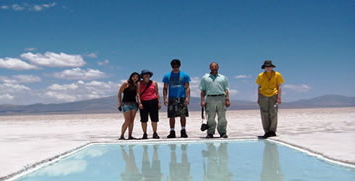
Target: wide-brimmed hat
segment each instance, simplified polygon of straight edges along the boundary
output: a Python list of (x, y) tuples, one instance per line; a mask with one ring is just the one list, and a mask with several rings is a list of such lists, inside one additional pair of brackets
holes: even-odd
[(273, 68), (277, 67), (271, 63), (273, 62), (270, 60), (265, 60), (263, 65), (260, 67), (263, 69), (266, 67), (275, 67)]
[(142, 75), (149, 74), (151, 78), (153, 75), (154, 74), (150, 71), (146, 69), (144, 69), (143, 71), (142, 69), (141, 76), (142, 77), (144, 76)]

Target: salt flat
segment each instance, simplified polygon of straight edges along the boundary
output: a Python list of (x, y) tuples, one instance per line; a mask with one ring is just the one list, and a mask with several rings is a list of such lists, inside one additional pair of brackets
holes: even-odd
[[(123, 142), (129, 140), (118, 140), (123, 119), (122, 113), (115, 114), (95, 114), (37, 115), (0, 116), (0, 180), (4, 180), (6, 177), (11, 176), (37, 164), (39, 164), (92, 142)], [(279, 119), (278, 136), (271, 139), (292, 145), (333, 160), (355, 165), (355, 107), (348, 108), (325, 108), (303, 109), (279, 109)], [(227, 112), (229, 139), (256, 139), (256, 136), (263, 134), (259, 112), (258, 110), (231, 110)], [(189, 139), (177, 138), (173, 140), (201, 140), (200, 137), (204, 137), (206, 133), (200, 131), (201, 116), (200, 112), (190, 112), (190, 116), (188, 119), (187, 128)], [(155, 141), (165, 141), (169, 131), (168, 120), (165, 113), (161, 113), (158, 131), (161, 139)], [(139, 120), (139, 114), (137, 114), (133, 136), (137, 137), (141, 137), (142, 133)], [(176, 130), (180, 129), (179, 121), (177, 119)], [(148, 133), (151, 138), (152, 131), (149, 126)], [(137, 142), (152, 141), (152, 139), (147, 140), (141, 140)]]

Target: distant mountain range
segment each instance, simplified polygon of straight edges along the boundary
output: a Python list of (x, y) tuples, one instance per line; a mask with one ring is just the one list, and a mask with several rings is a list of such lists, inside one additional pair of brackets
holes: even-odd
[[(30, 114), (66, 114), (89, 113), (113, 113), (117, 112), (117, 96), (109, 96), (111, 97), (100, 98), (67, 103), (53, 104), (42, 104), (20, 105), (10, 105), (6, 104), (0, 105), (0, 115), (7, 115)], [(305, 108), (328, 107), (355, 107), (355, 97), (349, 97), (337, 95), (327, 95), (323, 96), (317, 97), (310, 99), (300, 100), (292, 102), (286, 102), (282, 103), (282, 108)], [(237, 110), (256, 109), (260, 109), (256, 103), (257, 102), (250, 101), (232, 100), (230, 110)], [(191, 98), (189, 109), (191, 111), (196, 111), (200, 110), (200, 98)], [(166, 111), (166, 106), (163, 105), (162, 111)]]

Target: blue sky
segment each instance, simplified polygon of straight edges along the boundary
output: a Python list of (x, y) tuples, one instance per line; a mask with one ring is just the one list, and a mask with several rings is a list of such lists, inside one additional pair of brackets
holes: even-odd
[(283, 87), (283, 101), (287, 102), (329, 94), (355, 96), (355, 50), (355, 0), (219, 0), (108, 0), (102, 1), (80, 0), (27, 1), (23, 0), (0, 0), (0, 104), (60, 103), (116, 95), (120, 84), (127, 79), (131, 72), (149, 69), (154, 73), (153, 79), (161, 83), (163, 75), (171, 70), (170, 61), (176, 57), (182, 61), (181, 70), (187, 72), (191, 77), (192, 96), (199, 97), (198, 85), (201, 77), (209, 71), (209, 63), (216, 60), (220, 65), (220, 73), (228, 76), (232, 99), (256, 101), (256, 86), (255, 82), (256, 76), (262, 71), (260, 67), (265, 59), (271, 59), (276, 66), (275, 70), (281, 72), (285, 80)]

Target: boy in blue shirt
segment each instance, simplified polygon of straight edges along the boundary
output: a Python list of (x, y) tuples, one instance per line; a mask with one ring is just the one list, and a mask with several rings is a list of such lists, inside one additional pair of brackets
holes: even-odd
[(191, 80), (189, 75), (184, 72), (180, 71), (181, 62), (177, 59), (173, 59), (171, 62), (172, 71), (168, 73), (163, 77), (163, 81), (164, 85), (163, 92), (164, 104), (168, 107), (167, 111), (170, 124), (170, 133), (166, 138), (176, 138), (175, 129), (175, 117), (180, 117), (181, 129), (181, 137), (186, 138), (189, 136), (186, 133), (186, 117), (188, 117), (188, 107), (190, 96), (190, 88), (189, 83)]

